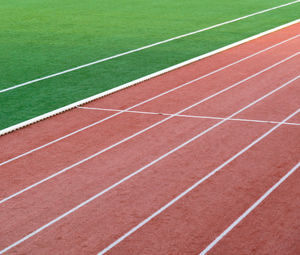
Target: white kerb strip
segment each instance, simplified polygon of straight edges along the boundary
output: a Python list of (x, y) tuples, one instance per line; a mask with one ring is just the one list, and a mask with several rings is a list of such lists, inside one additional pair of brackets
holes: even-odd
[[(222, 120), (213, 126), (204, 131), (177, 147), (165, 154), (143, 167), (124, 178), (111, 186), (78, 205), (70, 210), (51, 221), (34, 231), (24, 237), (11, 245), (0, 251), (0, 255), (7, 251), (20, 244), (52, 225), (86, 205), (104, 194), (118, 186), (129, 179), (165, 158), (197, 139), (208, 132), (212, 130), (226, 121), (227, 120)], [(162, 211), (164, 210), (183, 196), (191, 190), (193, 189), (216, 172), (223, 168), (227, 164), (236, 158), (272, 132), (282, 124), (295, 115), (300, 112), (300, 108), (297, 111), (278, 124), (248, 146), (242, 150), (234, 156), (201, 180), (169, 203), (151, 216), (142, 223), (138, 225), (140, 227), (145, 224)], [(233, 114), (226, 119), (229, 119), (238, 114), (244, 110), (263, 100), (277, 91), (293, 82), (299, 78), (300, 76), (298, 76), (293, 79), (272, 91), (243, 108)], [(135, 228), (131, 230), (122, 237), (105, 249), (107, 251), (127, 237), (129, 235), (137, 230), (137, 226)], [(103, 251), (98, 254), (103, 254), (104, 249)]]
[(244, 153), (260, 141), (270, 134), (279, 127), (286, 121), (294, 116), (300, 112), (300, 108), (298, 110), (289, 116), (284, 120), (280, 123), (275, 126), (260, 137), (253, 142), (238, 153), (236, 154), (217, 168), (201, 179), (189, 188), (172, 200), (169, 203), (162, 207), (150, 216), (137, 225), (129, 231), (114, 242), (97, 254), (99, 255), (103, 255), (121, 242), (129, 236), (135, 232), (147, 223), (160, 214), (187, 194), (193, 190), (206, 180), (208, 179), (223, 168), (224, 167)]
[(82, 65), (69, 69), (56, 73), (36, 79), (23, 83), (1, 90), (0, 89), (0, 93), (3, 93), (7, 91), (11, 90), (40, 81), (44, 80), (64, 74), (90, 66), (103, 62), (123, 56), (140, 51), (159, 45), (163, 44), (182, 38), (202, 32), (216, 28), (224, 25), (232, 23), (251, 17), (268, 12), (274, 10), (294, 4), (298, 3), (300, 0), (296, 0), (298, 1), (294, 1), (284, 4), (267, 9), (257, 12), (244, 16), (228, 21), (221, 23), (205, 28), (195, 31), (181, 35), (165, 40), (152, 44), (145, 46), (132, 50), (112, 56), (92, 62)]
[(285, 175), (275, 184), (249, 208), (236, 220), (221, 234), (211, 243), (200, 253), (200, 255), (204, 255), (208, 252), (219, 242), (237, 225), (246, 217), (260, 204), (281, 184), (292, 174), (300, 167), (300, 162), (299, 162)]

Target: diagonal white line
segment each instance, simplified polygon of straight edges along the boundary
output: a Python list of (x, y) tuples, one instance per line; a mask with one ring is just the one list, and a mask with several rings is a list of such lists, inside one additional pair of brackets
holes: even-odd
[[(114, 184), (75, 207), (51, 221), (29, 234), (24, 237), (11, 245), (0, 251), (0, 255), (1, 254), (22, 243), (28, 239), (35, 235), (67, 216), (106, 193), (136, 175), (165, 158), (171, 154), (179, 150), (190, 143), (207, 133), (236, 115), (245, 110), (281, 89), (286, 86), (298, 79), (300, 75), (279, 87), (273, 90), (267, 94), (260, 98), (254, 101), (238, 111), (233, 114), (224, 120), (222, 120), (213, 126), (200, 133), (177, 147), (136, 171)], [(243, 153), (278, 127), (290, 118), (291, 118), (299, 112), (300, 112), (300, 108), (296, 112), (291, 115), (282, 122), (278, 124), (262, 136), (256, 140), (247, 147), (234, 156), (212, 172), (210, 174), (203, 178), (201, 182), (208, 178), (227, 164)], [(118, 242), (122, 241), (125, 237), (117, 240), (113, 246), (115, 246)], [(177, 196), (177, 200), (172, 200), (174, 203), (184, 195)], [(195, 185), (186, 192), (188, 192), (196, 187)], [(162, 210), (164, 210), (171, 205), (171, 201), (166, 208)], [(151, 219), (150, 217), (143, 225)], [(129, 231), (126, 235), (130, 235)], [(156, 215), (152, 217), (153, 219)], [(157, 211), (155, 214), (158, 214)]]
[(292, 174), (300, 167), (300, 162), (299, 162), (285, 175), (275, 184), (249, 208), (223, 232), (212, 242), (200, 253), (200, 255), (204, 255), (209, 251), (220, 241), (237, 225), (246, 217), (274, 191), (281, 184)]
[(290, 38), (279, 43), (273, 45), (255, 53), (248, 56), (230, 64), (209, 73), (199, 77), (195, 79), (180, 85), (167, 91), (139, 103), (127, 108), (122, 112), (122, 111), (105, 118), (79, 129), (59, 138), (40, 146), (19, 155), (10, 159), (0, 163), (0, 167), (1, 166), (18, 159), (28, 155), (34, 152), (49, 146), (55, 143), (65, 139), (69, 137), (85, 130), (99, 124), (104, 122), (121, 114), (126, 111), (130, 110), (134, 108), (142, 105), (146, 103), (154, 100), (158, 98), (174, 91), (191, 84), (195, 82), (210, 76), (223, 70), (240, 63), (255, 56), (272, 49), (283, 44), (299, 37), (300, 35), (298, 35)]
[[(207, 119), (211, 119), (218, 120), (225, 119), (224, 117), (210, 116), (192, 115), (178, 114), (177, 117), (192, 118)], [(243, 119), (231, 118), (230, 121), (250, 122), (260, 123), (277, 124), (281, 122), (275, 121), (262, 120), (250, 119)], [(139, 111), (129, 111), (131, 110), (125, 112), (128, 113), (146, 114), (153, 115), (161, 115), (169, 116), (173, 115), (169, 113), (164, 113)], [(85, 107), (79, 106), (76, 108), (90, 110), (108, 111), (119, 112), (124, 110), (110, 109), (105, 108)], [(283, 124), (286, 125), (291, 125), (300, 126), (300, 123), (295, 123), (287, 122)]]
[(297, 111), (290, 115), (284, 120), (272, 128), (261, 136), (246, 147), (222, 164), (207, 175), (194, 184), (164, 206), (162, 207), (150, 216), (141, 222), (114, 242), (98, 253), (98, 255), (103, 255), (125, 239), (154, 218), (164, 211), (180, 199), (193, 190), (206, 180), (208, 179), (223, 168), (224, 167), (244, 153), (252, 147), (271, 133), (279, 127), (286, 121), (294, 116), (300, 112), (300, 108)]
[(244, 16), (228, 21), (221, 23), (205, 28), (185, 34), (181, 35), (165, 40), (152, 44), (145, 46), (132, 50), (112, 56), (92, 62), (72, 68), (46, 76), (26, 82), (4, 89), (0, 90), (0, 93), (2, 93), (21, 87), (34, 83), (51, 78), (67, 73), (74, 71), (103, 62), (123, 56), (140, 51), (159, 45), (173, 41), (182, 38), (199, 33), (205, 31), (209, 30), (228, 24), (242, 20), (250, 17), (268, 12), (277, 9), (291, 5), (297, 3), (299, 3), (299, 0), (295, 1), (294, 1), (284, 4), (267, 9), (257, 12)]
[[(122, 140), (95, 153), (90, 156), (83, 159), (57, 172), (31, 185), (5, 198), (0, 200), (0, 204), (1, 204), (27, 191), (65, 172), (77, 166), (82, 164), (87, 161), (94, 158), (107, 151), (145, 132), (169, 120), (190, 109), (210, 99), (231, 89), (269, 70), (281, 64), (298, 55), (300, 53), (298, 52), (294, 54), (254, 74), (216, 93), (199, 101), (198, 102), (187, 107), (170, 116), (167, 117), (149, 126)], [(271, 94), (282, 88), (298, 78), (298, 77), (295, 78), (276, 89)], [(228, 118), (227, 118), (222, 121), (226, 121)], [(230, 118), (235, 115), (229, 117)]]

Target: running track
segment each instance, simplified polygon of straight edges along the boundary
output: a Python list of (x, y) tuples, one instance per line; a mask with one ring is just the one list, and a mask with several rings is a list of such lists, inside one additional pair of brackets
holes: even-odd
[(1, 203), (0, 214), (0, 254), (207, 254), (300, 254), (300, 185), (300, 163), (300, 53), (300, 23), (194, 63), (127, 89), (1, 137), (0, 174)]

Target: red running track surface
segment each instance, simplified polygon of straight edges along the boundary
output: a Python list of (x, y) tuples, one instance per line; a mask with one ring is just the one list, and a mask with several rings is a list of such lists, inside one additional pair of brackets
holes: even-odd
[[(111, 254), (198, 254), (207, 247), (269, 189), (299, 162), (300, 148), (300, 94), (299, 67), (300, 23), (289, 27), (202, 60), (88, 104), (6, 135), (0, 138), (0, 145), (3, 151), (0, 156), (0, 254), (96, 254), (100, 252)], [(299, 210), (299, 173), (296, 171), (229, 233), (207, 252), (213, 254), (299, 254), (298, 238), (300, 231)], [(133, 111), (123, 112), (113, 110), (129, 110)]]

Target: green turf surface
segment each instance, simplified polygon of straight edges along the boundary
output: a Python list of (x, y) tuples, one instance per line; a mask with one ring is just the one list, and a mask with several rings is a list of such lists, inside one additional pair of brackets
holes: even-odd
[[(148, 1), (134, 0), (88, 0), (84, 1), (72, 0), (31, 0), (21, 1), (17, 0), (5, 1), (1, 0), (0, 30), (0, 50), (1, 54), (0, 63), (0, 90), (14, 85), (107, 57), (193, 31), (282, 4), (290, 2), (290, 0), (217, 0), (213, 1), (201, 0), (191, 0), (187, 1), (175, 0), (154, 0)], [(184, 38), (79, 70), (0, 94), (0, 129), (10, 126), (122, 84), (221, 47), (299, 18), (300, 3), (286, 7)]]

